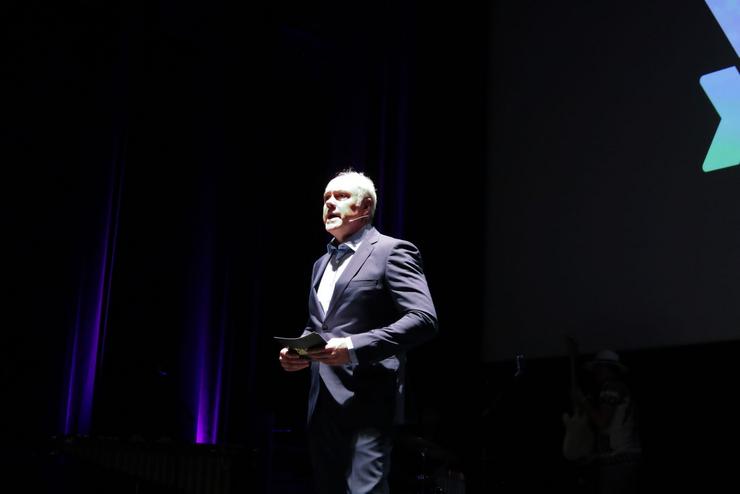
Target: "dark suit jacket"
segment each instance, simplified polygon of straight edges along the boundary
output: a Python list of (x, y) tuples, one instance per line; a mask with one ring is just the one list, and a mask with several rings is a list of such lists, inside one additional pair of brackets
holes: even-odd
[(309, 321), (304, 332), (315, 331), (327, 339), (351, 336), (358, 362), (338, 367), (312, 362), (308, 415), (310, 422), (317, 400), (321, 379), (336, 402), (346, 411), (346, 418), (354, 425), (386, 426), (403, 421), (405, 351), (434, 336), (437, 328), (436, 313), (424, 274), (419, 250), (411, 243), (380, 234), (376, 229), (371, 227), (366, 233), (360, 247), (351, 257), (345, 270), (337, 281), (326, 315), (317, 299), (317, 290), (331, 255), (325, 254), (314, 264), (309, 301)]

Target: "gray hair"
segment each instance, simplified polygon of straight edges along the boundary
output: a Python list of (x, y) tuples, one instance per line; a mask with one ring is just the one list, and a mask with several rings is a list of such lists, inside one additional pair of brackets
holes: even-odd
[(375, 186), (372, 180), (363, 173), (350, 169), (339, 172), (334, 178), (345, 177), (349, 177), (354, 181), (361, 194), (363, 199), (370, 197), (372, 201), (370, 212), (370, 221), (374, 219), (377, 203), (377, 194)]

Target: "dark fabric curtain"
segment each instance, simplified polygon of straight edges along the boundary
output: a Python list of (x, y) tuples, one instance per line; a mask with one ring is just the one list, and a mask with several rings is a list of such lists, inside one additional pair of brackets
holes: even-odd
[[(479, 278), (446, 262), (447, 251), (479, 227), (482, 201), (484, 30), (462, 31), (455, 22), (473, 17), (482, 26), (485, 16), (459, 11), (455, 14), (410, 2), (306, 5), (302, 2), (260, 3), (238, 8), (215, 2), (162, 2), (139, 4), (10, 4), (2, 20), (12, 55), (6, 67), (2, 142), (7, 163), (2, 221), (6, 233), (9, 317), (17, 322), (4, 349), (3, 370), (13, 404), (11, 421), (20, 440), (31, 427), (38, 434), (69, 433), (213, 443), (269, 443), (271, 433), (281, 427), (302, 427), (308, 376), (282, 374), (272, 336), (299, 334), (305, 322), (310, 268), (329, 240), (320, 223), (321, 195), (328, 179), (347, 166), (370, 174), (379, 190), (378, 228), (387, 234), (407, 237), (421, 247), (441, 316), (467, 329), (468, 343), (477, 340)], [(439, 358), (439, 344), (451, 349), (464, 344), (444, 331), (440, 341), (419, 352), (420, 369)], [(453, 213), (449, 195), (468, 197), (454, 229), (442, 224)], [(417, 404), (438, 392), (419, 375)], [(442, 18), (454, 34), (438, 32)], [(429, 380), (439, 375), (426, 366)]]

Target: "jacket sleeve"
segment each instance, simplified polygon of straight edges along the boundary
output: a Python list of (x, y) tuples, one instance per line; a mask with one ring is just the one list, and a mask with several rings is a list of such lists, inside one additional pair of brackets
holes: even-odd
[(400, 316), (397, 320), (386, 326), (352, 336), (353, 345), (359, 362), (377, 362), (425, 342), (435, 336), (438, 326), (436, 312), (423, 270), (421, 256), (415, 245), (405, 241), (398, 241), (388, 256), (385, 269), (385, 279), (395, 306)]

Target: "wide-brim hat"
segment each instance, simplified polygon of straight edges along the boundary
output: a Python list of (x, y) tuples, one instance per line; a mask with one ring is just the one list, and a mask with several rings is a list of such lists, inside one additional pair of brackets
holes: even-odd
[(623, 373), (627, 372), (628, 368), (622, 363), (619, 355), (615, 351), (606, 349), (608, 350), (602, 350), (596, 353), (593, 359), (584, 364), (584, 368), (590, 372), (595, 366), (602, 365), (611, 367)]

